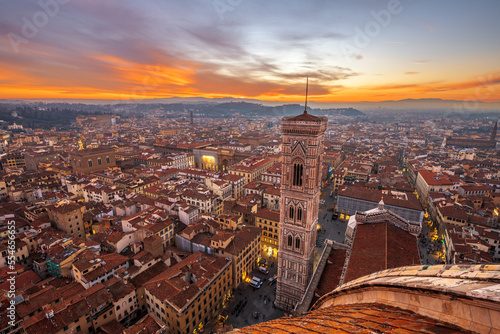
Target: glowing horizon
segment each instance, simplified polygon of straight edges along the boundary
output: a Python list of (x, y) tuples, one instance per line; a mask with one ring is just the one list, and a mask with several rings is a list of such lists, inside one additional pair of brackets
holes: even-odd
[(470, 100), (488, 102), (500, 102), (500, 64), (497, 59), (500, 47), (495, 41), (494, 32), (500, 31), (500, 22), (495, 18), (500, 9), (500, 3), (492, 0), (478, 5), (467, 1), (417, 2), (406, 0), (349, 1), (312, 1), (308, 3), (292, 0), (275, 3), (237, 0), (195, 1), (184, 4), (172, 1), (155, 1), (145, 4), (129, 1), (32, 0), (24, 2), (5, 2), (0, 19), (0, 82), (0, 99), (59, 99), (128, 100), (179, 97), (195, 97), (216, 98), (227, 97), (257, 99), (265, 101), (303, 102), (305, 77), (310, 77), (310, 100), (317, 102), (349, 102), (418, 99)]

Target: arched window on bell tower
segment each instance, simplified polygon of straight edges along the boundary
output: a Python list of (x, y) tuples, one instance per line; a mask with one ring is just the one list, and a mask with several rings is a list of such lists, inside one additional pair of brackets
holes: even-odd
[(303, 178), (304, 166), (302, 162), (303, 161), (296, 159), (298, 160), (295, 160), (292, 166), (292, 185), (295, 186), (302, 187), (303, 182)]
[(293, 239), (291, 235), (289, 235), (288, 238), (288, 246), (291, 247), (292, 247), (293, 243)]
[(289, 219), (293, 220), (294, 218), (294, 208), (295, 207), (291, 206), (289, 208)]
[(297, 221), (302, 221), (302, 209), (303, 208), (299, 207), (297, 209), (297, 215), (296, 217)]
[(300, 245), (301, 241), (300, 243), (300, 239), (301, 238), (297, 237), (295, 239), (295, 246), (296, 250), (300, 250)]

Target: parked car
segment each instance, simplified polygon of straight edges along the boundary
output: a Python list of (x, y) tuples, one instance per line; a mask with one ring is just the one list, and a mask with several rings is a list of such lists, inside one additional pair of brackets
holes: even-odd
[(262, 284), (261, 280), (260, 282), (254, 281), (256, 280), (251, 280), (249, 284), (250, 284), (251, 287), (256, 288), (260, 288)]
[(267, 275), (268, 273), (269, 275), (269, 270), (267, 268), (260, 266), (258, 270), (260, 271), (258, 272), (260, 272)]

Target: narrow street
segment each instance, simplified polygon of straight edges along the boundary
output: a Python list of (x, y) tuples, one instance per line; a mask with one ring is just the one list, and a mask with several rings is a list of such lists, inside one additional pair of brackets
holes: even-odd
[(433, 227), (432, 222), (428, 219), (424, 218), (422, 225), (422, 231), (418, 243), (422, 264), (439, 264), (445, 262), (438, 254), (442, 249), (442, 243), (437, 240), (435, 235), (436, 231), (435, 227)]
[[(246, 282), (241, 283), (239, 287), (233, 292), (233, 297), (226, 305), (224, 309), (227, 313), (228, 317), (225, 323), (227, 325), (231, 325), (235, 328), (239, 328), (259, 323), (265, 321), (276, 319), (284, 316), (284, 312), (274, 306), (274, 302), (276, 295), (276, 280), (272, 283), (268, 280), (277, 274), (277, 259), (273, 259), (266, 255), (261, 256), (267, 261), (267, 268), (270, 274), (264, 274), (258, 271), (258, 266), (249, 274), (250, 278), (255, 276), (261, 279), (263, 283), (261, 287), (257, 289), (252, 287)], [(206, 332), (214, 331), (218, 328), (222, 328), (215, 318), (206, 325)]]
[(316, 245), (319, 249), (323, 244), (325, 239), (329, 239), (343, 244), (345, 237), (345, 232), (347, 227), (347, 223), (343, 222), (338, 219), (333, 219), (333, 212), (334, 198), (330, 196), (330, 194), (333, 188), (333, 185), (330, 185), (322, 190), (321, 198), (324, 202), (324, 204), (320, 204), (319, 209), (318, 220), (319, 228), (317, 236), (317, 243)]

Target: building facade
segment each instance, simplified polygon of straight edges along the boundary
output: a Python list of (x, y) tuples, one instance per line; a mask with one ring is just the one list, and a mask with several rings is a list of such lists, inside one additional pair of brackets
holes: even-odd
[(360, 211), (366, 211), (377, 207), (382, 197), (385, 203), (385, 207), (406, 220), (419, 223), (420, 227), (422, 225), (425, 213), (415, 194), (411, 193), (393, 192), (385, 192), (378, 190), (364, 188), (352, 186), (344, 186), (340, 188), (337, 197), (337, 211), (341, 220), (348, 221), (350, 217)]
[(89, 148), (77, 151), (71, 152), (69, 156), (72, 168), (75, 172), (89, 173), (93, 171), (98, 170), (114, 167), (116, 166), (116, 162), (114, 148), (100, 147), (98, 148)]
[(49, 218), (55, 225), (59, 229), (74, 237), (85, 238), (85, 230), (83, 220), (83, 215), (85, 208), (83, 205), (75, 203), (66, 203), (68, 204), (61, 203), (63, 204), (50, 206), (48, 212)]
[(169, 332), (177, 334), (199, 332), (217, 314), (232, 293), (232, 260), (213, 256), (197, 252), (159, 274), (144, 284), (148, 312), (155, 315), (162, 323), (168, 326)]
[(262, 252), (266, 253), (270, 256), (277, 256), (278, 250), (279, 233), (280, 212), (267, 209), (264, 208), (259, 210), (255, 215), (255, 225), (262, 229)]
[(238, 163), (227, 168), (229, 174), (243, 176), (245, 177), (245, 185), (255, 180), (259, 180), (262, 174), (275, 164), (274, 160), (267, 158), (250, 157)]
[(323, 149), (324, 133), (327, 128), (327, 118), (312, 116), (305, 111), (301, 115), (283, 118), (281, 124), (283, 139), (283, 147), (282, 178), (279, 233), (278, 273), (278, 279), (275, 305), (281, 309), (290, 312), (302, 299), (313, 272), (321, 180), (321, 165)]

